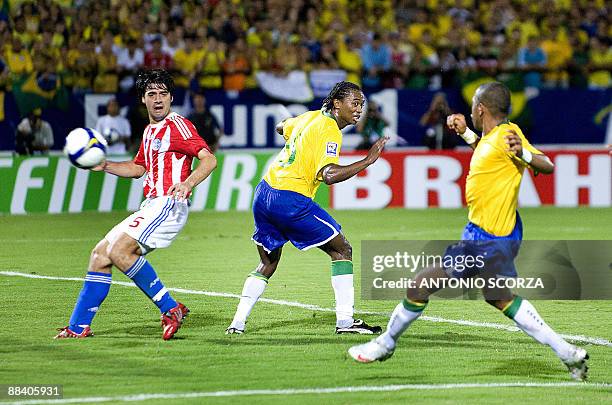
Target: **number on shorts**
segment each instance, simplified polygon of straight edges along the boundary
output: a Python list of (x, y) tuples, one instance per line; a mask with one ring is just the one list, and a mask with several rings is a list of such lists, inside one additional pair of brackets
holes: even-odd
[(144, 220), (144, 217), (139, 217), (141, 216), (134, 218), (134, 220), (128, 225), (131, 227), (135, 228), (139, 226), (140, 225), (140, 221)]

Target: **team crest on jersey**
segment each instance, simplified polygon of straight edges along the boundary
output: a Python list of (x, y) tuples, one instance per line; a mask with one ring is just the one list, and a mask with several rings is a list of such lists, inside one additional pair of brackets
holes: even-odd
[(328, 142), (327, 144), (326, 151), (326, 155), (329, 156), (337, 156), (337, 154), (338, 144), (334, 142)]
[(158, 151), (161, 147), (162, 142), (161, 141), (160, 139), (154, 139), (152, 143), (152, 148), (153, 150)]

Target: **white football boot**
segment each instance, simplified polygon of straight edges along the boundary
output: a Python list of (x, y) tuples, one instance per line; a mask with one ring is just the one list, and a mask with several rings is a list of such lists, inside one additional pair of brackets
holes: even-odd
[(568, 368), (570, 375), (574, 380), (581, 381), (585, 381), (587, 378), (588, 367), (587, 362), (589, 356), (585, 349), (577, 346), (572, 346), (568, 358), (561, 360)]
[(355, 360), (359, 362), (366, 363), (370, 363), (376, 361), (384, 361), (393, 355), (395, 349), (389, 349), (375, 339), (374, 339), (369, 342), (364, 344), (358, 345), (351, 347), (348, 351), (349, 355)]

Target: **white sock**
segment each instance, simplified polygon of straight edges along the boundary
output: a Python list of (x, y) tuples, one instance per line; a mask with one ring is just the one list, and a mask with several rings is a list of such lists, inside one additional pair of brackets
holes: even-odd
[(336, 325), (338, 327), (349, 327), (353, 324), (354, 306), (353, 274), (344, 274), (340, 275), (331, 276), (331, 283), (334, 290), (336, 306), (336, 316), (337, 320)]
[(246, 321), (258, 299), (261, 297), (268, 283), (265, 277), (249, 275), (245, 281), (239, 303), (234, 317), (231, 326), (244, 331)]
[[(378, 337), (376, 339), (377, 342), (382, 344), (390, 350), (394, 349), (399, 338), (412, 322), (418, 318), (427, 304), (425, 303), (422, 304), (414, 303), (405, 299), (396, 306), (389, 320), (386, 331)], [(416, 310), (406, 309), (409, 307)]]
[(540, 343), (550, 346), (561, 360), (567, 359), (570, 355), (570, 350), (573, 346), (562, 338), (551, 328), (544, 321), (530, 302), (519, 297), (515, 297), (513, 304), (517, 299), (521, 300), (517, 304), (519, 306), (515, 313), (506, 313), (510, 308), (503, 312), (513, 320), (520, 329)]

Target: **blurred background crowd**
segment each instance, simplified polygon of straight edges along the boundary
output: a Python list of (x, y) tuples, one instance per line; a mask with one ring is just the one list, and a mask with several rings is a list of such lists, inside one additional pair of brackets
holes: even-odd
[(369, 88), (390, 88), (435, 89), (461, 86), (462, 82), (484, 75), (527, 87), (575, 87), (606, 88), (610, 87), (612, 62), (610, 1), (598, 0), (319, 0), (202, 0), (198, 1), (162, 0), (46, 0), (36, 1), (2, 0), (0, 12), (0, 86), (9, 90), (13, 81), (34, 73), (39, 87), (44, 91), (61, 85), (76, 93), (115, 93), (130, 90), (136, 73), (140, 68), (163, 67), (173, 70), (178, 87), (193, 89), (221, 89), (238, 91), (257, 87), (256, 73), (262, 71), (283, 75), (293, 70), (340, 69), (347, 71), (347, 79)]

